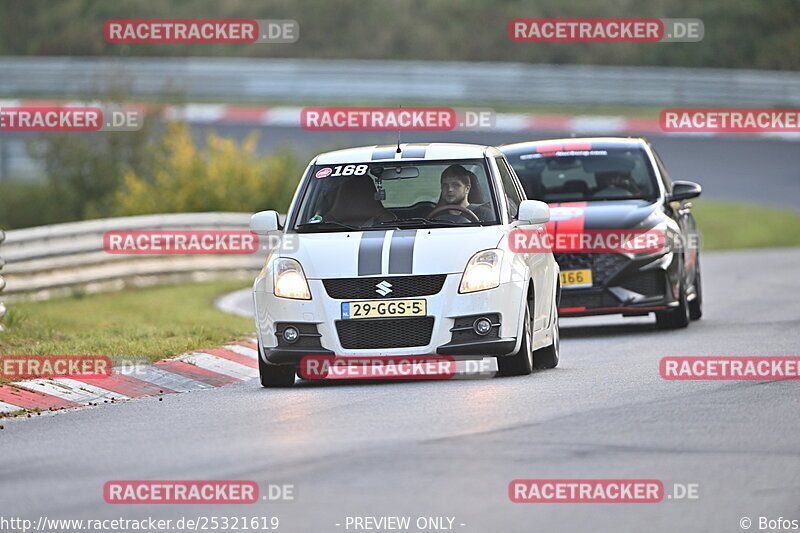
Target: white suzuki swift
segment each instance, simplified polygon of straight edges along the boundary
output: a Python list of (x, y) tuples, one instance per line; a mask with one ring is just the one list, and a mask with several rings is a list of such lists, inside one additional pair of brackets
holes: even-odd
[(261, 382), (266, 387), (293, 385), (298, 362), (305, 356), (450, 356), (471, 359), (494, 355), (501, 375), (526, 375), (534, 368), (555, 368), (559, 359), (557, 300), (559, 296), (559, 270), (551, 252), (515, 253), (509, 249), (508, 235), (514, 228), (542, 230), (550, 215), (547, 204), (527, 199), (514, 172), (499, 149), (487, 146), (436, 143), (354, 148), (321, 154), (309, 164), (293, 199), (283, 228), (275, 211), (258, 212), (251, 219), (251, 231), (263, 236), (281, 232), (281, 244), (272, 250), (253, 286)]

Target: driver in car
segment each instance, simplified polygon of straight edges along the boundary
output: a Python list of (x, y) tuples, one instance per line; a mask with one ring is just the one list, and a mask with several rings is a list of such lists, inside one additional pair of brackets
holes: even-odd
[(608, 172), (600, 172), (596, 173), (596, 178), (597, 186), (594, 194), (600, 193), (605, 194), (615, 192), (627, 196), (633, 195), (639, 193), (639, 188), (629, 174), (616, 171), (610, 171)]
[(441, 174), (441, 192), (439, 201), (429, 217), (459, 222), (465, 219), (474, 222), (480, 220), (486, 220), (492, 217), (491, 210), (484, 205), (470, 205), (468, 199), (473, 182), (477, 184), (477, 179), (476, 175), (457, 163), (446, 168)]

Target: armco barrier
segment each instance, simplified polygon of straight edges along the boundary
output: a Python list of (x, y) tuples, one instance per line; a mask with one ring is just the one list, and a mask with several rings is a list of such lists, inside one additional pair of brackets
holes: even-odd
[[(0, 292), (2, 292), (5, 287), (6, 282), (2, 274), (3, 266), (6, 264), (1, 254), (0, 257)], [(0, 333), (4, 328), (2, 321), (5, 316), (6, 312), (6, 308), (4, 302), (0, 300)], [(2, 244), (5, 239), (5, 232), (2, 230), (0, 230), (0, 253), (2, 250)]]
[(101, 219), (7, 231), (1, 257), (5, 260), (5, 293), (7, 301), (38, 300), (71, 294), (77, 290), (88, 293), (184, 281), (227, 278), (254, 279), (265, 259), (267, 250), (263, 248), (252, 254), (174, 255), (165, 254), (151, 255), (109, 254), (103, 249), (103, 236), (107, 231), (156, 230), (248, 230), (250, 213), (211, 212), (207, 213), (164, 214)]
[(396, 105), (408, 101), (434, 103), (452, 106), (506, 104), (521, 105), (549, 105), (553, 104), (679, 107), (800, 107), (800, 72), (656, 67), (631, 67), (477, 62), (281, 59), (243, 58), (140, 58), (0, 56), (0, 98), (81, 96), (97, 98), (112, 88), (124, 88), (129, 99), (152, 97), (170, 97), (193, 101), (277, 102), (299, 102), (329, 105), (335, 102)]

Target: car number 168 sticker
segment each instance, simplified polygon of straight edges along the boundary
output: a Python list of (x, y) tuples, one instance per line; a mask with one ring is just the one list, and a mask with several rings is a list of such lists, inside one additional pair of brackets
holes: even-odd
[(357, 165), (350, 164), (352, 165), (342, 165), (334, 166), (333, 168), (327, 167), (322, 168), (316, 172), (315, 177), (318, 178), (357, 175), (366, 175), (369, 166), (365, 164)]

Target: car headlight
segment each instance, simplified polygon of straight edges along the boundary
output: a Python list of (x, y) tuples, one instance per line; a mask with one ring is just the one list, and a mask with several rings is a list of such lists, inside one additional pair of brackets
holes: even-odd
[(310, 300), (311, 296), (307, 281), (301, 266), (296, 260), (287, 258), (279, 258), (274, 261), (273, 268), (274, 294), (279, 297), (294, 299)]
[(649, 229), (637, 230), (619, 247), (621, 252), (626, 253), (630, 256), (639, 258), (649, 256), (653, 256), (666, 254), (671, 248), (670, 233), (666, 222), (661, 222)]
[(485, 290), (497, 287), (500, 283), (502, 256), (503, 252), (499, 249), (492, 249), (478, 252), (472, 256), (468, 262), (461, 279), (459, 293), (468, 293)]

